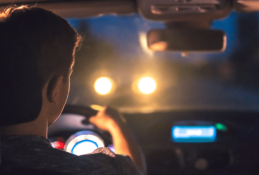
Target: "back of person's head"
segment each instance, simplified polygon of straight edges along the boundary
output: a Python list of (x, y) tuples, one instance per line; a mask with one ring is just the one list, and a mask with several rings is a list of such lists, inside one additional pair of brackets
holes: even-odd
[(40, 112), (42, 103), (42, 90), (47, 83), (49, 93), (57, 76), (69, 76), (74, 60), (74, 52), (79, 40), (79, 36), (68, 23), (66, 20), (49, 11), (39, 8), (33, 7), (22, 6), (18, 7), (10, 7), (5, 9), (0, 15), (0, 73), (1, 77), (0, 100), (0, 126), (16, 124), (31, 121), (37, 118)]

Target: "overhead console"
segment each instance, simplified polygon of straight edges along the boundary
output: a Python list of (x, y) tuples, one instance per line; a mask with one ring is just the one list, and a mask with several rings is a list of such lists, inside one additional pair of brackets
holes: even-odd
[(210, 20), (217, 19), (227, 16), (231, 9), (231, 0), (138, 0), (139, 11), (145, 18), (150, 20), (167, 21), (179, 21), (200, 20)]
[(147, 37), (147, 44), (150, 50), (162, 52), (165, 51), (173, 51), (182, 52), (184, 57), (189, 52), (221, 52), (225, 50), (227, 43), (227, 39), (225, 33), (222, 31), (209, 29), (211, 28), (211, 21), (227, 16), (231, 10), (232, 6), (231, 5), (232, 0), (138, 0), (139, 11), (143, 17), (149, 20), (160, 21), (164, 22), (166, 27), (165, 29), (153, 29), (148, 32)]

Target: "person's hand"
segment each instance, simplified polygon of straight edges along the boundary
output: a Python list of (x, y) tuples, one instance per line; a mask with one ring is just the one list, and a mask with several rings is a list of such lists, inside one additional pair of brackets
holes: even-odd
[(115, 149), (115, 153), (117, 154), (126, 155), (130, 157), (137, 167), (136, 167), (143, 175), (146, 174), (146, 169), (145, 160), (142, 152), (141, 149), (135, 140), (132, 133), (125, 123), (126, 121), (124, 117), (115, 109), (109, 107), (105, 107), (99, 111), (96, 115), (89, 118), (89, 122), (93, 124), (97, 127), (102, 130), (107, 131), (111, 134), (113, 140), (113, 144)]
[(93, 116), (89, 118), (89, 122), (93, 124), (100, 129), (106, 131), (110, 132), (114, 127), (120, 127), (125, 124), (125, 120), (123, 117), (117, 110), (110, 107), (105, 107), (100, 111), (98, 112), (96, 116)]

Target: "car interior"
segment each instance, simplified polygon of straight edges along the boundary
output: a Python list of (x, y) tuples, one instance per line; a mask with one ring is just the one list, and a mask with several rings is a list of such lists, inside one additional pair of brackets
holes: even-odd
[[(71, 88), (67, 103), (59, 119), (49, 127), (48, 137), (53, 147), (79, 156), (93, 152), (96, 148), (107, 147), (115, 152), (110, 134), (101, 130), (88, 122), (89, 117), (94, 115), (105, 106), (111, 106), (117, 109), (122, 113), (127, 124), (132, 131), (145, 156), (148, 175), (167, 175), (171, 174), (188, 175), (246, 175), (259, 174), (259, 121), (259, 12), (259, 0), (253, 0), (79, 0), (0, 0), (0, 7), (1, 11), (9, 5), (26, 5), (39, 7), (50, 10), (66, 19), (69, 23), (83, 38), (82, 46), (76, 52), (74, 69), (71, 78)], [(61, 173), (21, 169), (8, 169), (1, 163), (0, 168), (1, 174), (15, 174), (23, 172), (30, 174), (59, 174)]]

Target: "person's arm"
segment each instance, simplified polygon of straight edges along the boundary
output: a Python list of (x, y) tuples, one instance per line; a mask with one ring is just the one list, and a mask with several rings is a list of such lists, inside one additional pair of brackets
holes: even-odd
[(107, 131), (111, 134), (113, 140), (113, 144), (115, 149), (116, 154), (128, 155), (139, 169), (143, 175), (147, 174), (146, 173), (146, 167), (144, 157), (142, 152), (140, 148), (136, 142), (130, 130), (127, 126), (123, 120), (123, 116), (118, 112), (114, 109), (105, 107), (104, 108), (101, 112), (100, 110), (97, 115), (92, 117), (90, 117), (89, 121), (96, 126), (101, 129)]

